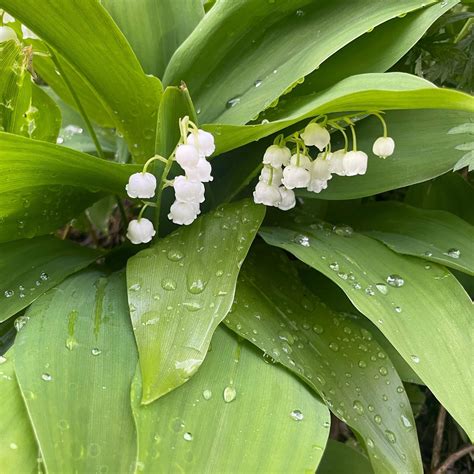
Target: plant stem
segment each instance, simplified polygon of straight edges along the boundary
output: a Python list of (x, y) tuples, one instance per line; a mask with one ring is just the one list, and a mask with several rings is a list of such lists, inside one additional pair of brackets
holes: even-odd
[(446, 415), (446, 411), (444, 407), (440, 406), (436, 423), (436, 427), (435, 432), (433, 444), (433, 450), (431, 462), (431, 469), (435, 470), (436, 466), (439, 464), (443, 439), (443, 434), (445, 425)]
[(433, 469), (433, 474), (441, 474), (447, 471), (451, 466), (453, 464), (464, 456), (470, 453), (474, 452), (474, 445), (467, 445), (462, 448), (449, 456), (445, 461), (434, 470)]

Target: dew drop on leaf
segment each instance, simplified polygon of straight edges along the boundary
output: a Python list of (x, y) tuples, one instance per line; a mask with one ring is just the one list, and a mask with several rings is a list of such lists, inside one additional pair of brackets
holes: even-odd
[(303, 414), (300, 410), (296, 409), (290, 413), (291, 418), (296, 421), (301, 421), (304, 419), (304, 415)]

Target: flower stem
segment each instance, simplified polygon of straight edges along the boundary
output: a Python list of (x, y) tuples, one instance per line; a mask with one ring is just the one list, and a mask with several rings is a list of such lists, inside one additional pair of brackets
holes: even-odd
[(387, 125), (384, 119), (380, 113), (378, 112), (371, 112), (371, 114), (377, 117), (381, 122), (383, 126), (383, 137), (386, 138), (387, 138), (388, 134)]

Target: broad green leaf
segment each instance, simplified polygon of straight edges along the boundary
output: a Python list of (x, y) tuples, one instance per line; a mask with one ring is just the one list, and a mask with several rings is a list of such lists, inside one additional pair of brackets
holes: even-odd
[(61, 0), (44, 0), (39, 9), (36, 0), (23, 0), (20, 6), (16, 0), (0, 0), (0, 6), (30, 28), (64, 58), (75, 71), (87, 81), (110, 113), (118, 130), (124, 135), (136, 160), (143, 161), (154, 154), (154, 146), (156, 123), (156, 115), (162, 88), (158, 79), (145, 75), (139, 62), (125, 38), (101, 4), (95, 0), (85, 0), (65, 3)]
[(346, 222), (353, 225), (355, 229), (371, 237), (381, 241), (397, 253), (416, 256), (431, 261), (474, 275), (474, 227), (456, 216), (444, 211), (423, 210), (395, 201), (390, 202), (376, 202), (367, 204), (351, 210), (350, 215), (345, 216)]
[(348, 296), (356, 308), (376, 325), (451, 414), (472, 438), (474, 434), (472, 423), (474, 416), (470, 384), (472, 369), (469, 359), (464, 355), (469, 353), (471, 345), (469, 330), (474, 309), (470, 299), (462, 287), (448, 270), (434, 263), (427, 268), (424, 260), (394, 253), (383, 244), (371, 238), (354, 232), (348, 237), (339, 235), (324, 223), (302, 224), (293, 223), (283, 227), (264, 228), (260, 233), (268, 243), (282, 248), (292, 253), (299, 259), (321, 272), (338, 284)]
[(132, 405), (138, 434), (139, 468), (145, 472), (246, 473), (258, 471), (264, 473), (314, 472), (322, 456), (329, 432), (329, 412), (317, 397), (294, 377), (282, 368), (266, 364), (260, 355), (245, 342), (239, 341), (223, 328), (218, 328), (212, 340), (212, 348), (198, 373), (188, 383), (150, 405), (140, 405), (141, 391), (139, 371), (132, 389)]
[(101, 256), (103, 252), (82, 247), (71, 242), (61, 240), (48, 236), (43, 236), (32, 239), (20, 240), (0, 244), (0, 322), (4, 321), (25, 308), (45, 292), (54, 287), (68, 276), (84, 268)]
[(161, 78), (169, 61), (174, 52), (193, 30), (204, 15), (202, 0), (136, 0), (132, 2), (125, 0), (103, 0), (102, 3), (112, 16), (119, 27), (128, 40), (146, 72)]
[(447, 211), (460, 217), (474, 226), (474, 208), (471, 203), (474, 202), (474, 187), (460, 175), (456, 173), (447, 173), (434, 180), (429, 181), (409, 188), (404, 201), (408, 204), (426, 209), (441, 210)]
[[(352, 112), (363, 112), (368, 110), (421, 109), (448, 109), (472, 112), (458, 116), (458, 123), (449, 122), (449, 112), (443, 112), (443, 120), (439, 120), (440, 124), (432, 124), (443, 128), (444, 135), (454, 125), (466, 120), (474, 110), (474, 98), (458, 91), (438, 88), (426, 80), (403, 73), (387, 73), (383, 74), (362, 74), (344, 79), (327, 90), (304, 96), (281, 99), (277, 110), (270, 110), (262, 116), (266, 122), (255, 125), (235, 125), (211, 124), (204, 127), (216, 135), (217, 152), (223, 152), (280, 131), (305, 119), (309, 119), (321, 114)], [(412, 134), (402, 137), (412, 144), (415, 138), (419, 141), (423, 139), (423, 134)], [(462, 139), (458, 136), (446, 137), (449, 144), (454, 143), (459, 144)], [(381, 135), (381, 125), (377, 120), (377, 134), (374, 139)], [(393, 136), (393, 128), (390, 119), (388, 121), (389, 131)]]
[(13, 359), (14, 353), (11, 348), (4, 356), (0, 356), (0, 436), (2, 441), (0, 445), (0, 465), (2, 469), (2, 474), (33, 474), (38, 472), (38, 448), (25, 405), (15, 376)]
[(298, 85), (285, 99), (289, 99), (294, 96), (300, 96), (323, 90), (343, 79), (352, 75), (367, 73), (376, 73), (385, 72), (399, 60), (414, 46), (430, 26), (443, 14), (457, 4), (460, 0), (450, 0), (435, 4), (409, 13), (401, 17), (394, 18), (376, 27), (348, 44), (321, 64), (319, 68), (307, 76), (302, 84)]
[[(29, 320), (19, 333), (15, 345), (15, 371), (41, 450), (46, 472), (132, 472), (136, 459), (136, 437), (130, 405), (130, 385), (136, 366), (136, 350), (128, 317), (124, 273), (106, 277), (97, 272), (85, 272), (70, 278), (35, 302), (26, 313)], [(119, 444), (121, 455), (116, 455)]]
[(43, 89), (35, 84), (32, 84), (31, 110), (29, 119), (33, 121), (31, 138), (55, 143), (58, 136), (61, 124), (61, 113), (59, 108)]
[(143, 403), (150, 403), (187, 381), (197, 370), (206, 356), (213, 332), (226, 315), (232, 304), (238, 272), (264, 216), (264, 208), (247, 201), (241, 201), (218, 209), (201, 217), (190, 226), (181, 228), (130, 259), (127, 266), (128, 295), (133, 326), (140, 356), (140, 363), (143, 380)]
[(322, 460), (317, 470), (317, 474), (372, 474), (373, 471), (368, 460), (364, 455), (347, 445), (330, 439), (327, 444)]
[(197, 108), (201, 108), (201, 119), (205, 122), (217, 122), (229, 124), (246, 124), (296, 83), (319, 67), (322, 63), (343, 47), (372, 28), (398, 15), (406, 13), (435, 1), (403, 0), (379, 2), (375, 8), (373, 0), (340, 0), (326, 1), (291, 0), (276, 4), (259, 0), (236, 2), (232, 0), (221, 0), (215, 4), (196, 29), (173, 55), (164, 77), (165, 85), (176, 84), (183, 79), (187, 84)]
[(294, 372), (321, 396), (333, 413), (359, 434), (366, 447), (375, 472), (422, 472), (422, 468), (413, 416), (401, 380), (387, 355), (369, 332), (343, 313), (333, 311), (305, 288), (287, 257), (281, 252), (263, 246), (257, 246), (246, 260), (239, 277), (236, 294), (231, 312), (224, 322), (235, 332), (254, 343), (269, 357), (279, 362)]
[(10, 134), (0, 132), (0, 172), (3, 178), (0, 184), (0, 242), (34, 236), (51, 232), (71, 219), (102, 197), (103, 193), (112, 194), (125, 194), (125, 188), (129, 175), (137, 170), (137, 166), (116, 164), (46, 142), (34, 141)]

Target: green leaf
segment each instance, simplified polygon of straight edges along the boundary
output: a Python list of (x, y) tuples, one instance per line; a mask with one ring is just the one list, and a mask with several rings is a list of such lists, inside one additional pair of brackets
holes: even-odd
[(266, 364), (260, 355), (245, 342), (238, 341), (224, 329), (218, 327), (212, 340), (212, 348), (198, 373), (185, 385), (150, 405), (139, 405), (142, 399), (139, 372), (132, 388), (132, 403), (138, 434), (140, 468), (147, 472), (159, 472), (163, 469), (183, 472), (242, 473), (254, 472), (257, 466), (260, 473), (314, 472), (322, 456), (329, 432), (329, 412), (314, 394), (284, 369)]
[(347, 445), (330, 439), (327, 444), (322, 460), (317, 470), (317, 474), (372, 474), (373, 471), (367, 458), (359, 452)]
[(30, 120), (34, 121), (32, 129), (31, 138), (55, 143), (58, 136), (61, 124), (61, 113), (59, 108), (47, 93), (40, 87), (32, 83), (31, 113), (29, 114)]
[(456, 216), (447, 212), (418, 209), (399, 202), (376, 202), (367, 204), (351, 210), (344, 218), (347, 222), (353, 225), (355, 229), (371, 237), (381, 241), (397, 253), (416, 256), (434, 262), (474, 275), (474, 227)]
[(15, 376), (13, 359), (14, 354), (11, 348), (4, 356), (0, 356), (0, 417), (1, 421), (0, 428), (1, 441), (0, 446), (0, 462), (3, 474), (25, 474), (29, 473), (33, 474), (38, 472), (38, 448), (25, 405)]
[[(467, 168), (469, 172), (473, 171), (474, 169), (474, 151), (471, 151), (467, 153), (454, 165), (453, 170), (454, 171), (461, 170), (459, 169)], [(462, 151), (462, 148), (458, 147), (455, 148)], [(471, 144), (467, 144), (471, 146), (472, 146), (472, 142)]]
[(332, 412), (360, 435), (366, 447), (375, 472), (422, 472), (421, 458), (418, 447), (415, 424), (401, 380), (387, 355), (370, 332), (358, 325), (357, 321), (341, 313), (334, 312), (304, 287), (289, 259), (281, 251), (271, 250), (264, 245), (255, 247), (245, 263), (240, 274), (233, 308), (224, 322), (238, 334), (254, 343), (270, 357), (293, 371), (321, 396)]
[(102, 3), (112, 16), (122, 32), (124, 33), (146, 72), (161, 78), (169, 61), (174, 52), (198, 24), (204, 15), (203, 0), (140, 0), (131, 2), (127, 0), (103, 0)]
[[(279, 108), (262, 115), (266, 122), (256, 125), (229, 125), (215, 124), (205, 125), (206, 129), (215, 134), (218, 153), (228, 151), (279, 131), (305, 119), (309, 119), (321, 114), (355, 112), (378, 109), (383, 110), (406, 109), (453, 109), (470, 112), (474, 111), (474, 98), (458, 91), (437, 88), (423, 79), (403, 73), (387, 73), (383, 74), (363, 74), (345, 79), (324, 91), (299, 97), (281, 98)], [(445, 135), (453, 125), (466, 120), (471, 114), (459, 114), (456, 122), (449, 122), (450, 112), (442, 112), (442, 119), (433, 124), (443, 129)], [(420, 139), (426, 138), (426, 129), (424, 135), (409, 133), (402, 138), (412, 144), (416, 137), (418, 147)], [(444, 137), (449, 143), (459, 144), (460, 138)], [(377, 134), (374, 138), (380, 136), (381, 126), (378, 120), (373, 122), (377, 128)], [(387, 114), (390, 135), (394, 135), (390, 115)], [(365, 125), (366, 119), (363, 124), (358, 124), (357, 133)]]
[(113, 118), (117, 128), (126, 138), (130, 149), (137, 161), (143, 161), (154, 154), (154, 146), (156, 123), (156, 113), (161, 95), (162, 87), (158, 79), (146, 75), (125, 38), (101, 4), (95, 0), (83, 0), (79, 3), (75, 2), (66, 3), (56, 0), (44, 0), (39, 9), (35, 0), (24, 0), (20, 6), (16, 0), (0, 0), (0, 6), (31, 29), (61, 55), (78, 74), (84, 78)]
[[(47, 472), (132, 472), (136, 459), (136, 437), (130, 405), (129, 388), (136, 366), (136, 351), (128, 317), (124, 273), (106, 278), (98, 272), (86, 272), (70, 278), (35, 302), (26, 314), (30, 319), (19, 333), (15, 345), (15, 371), (41, 450)], [(117, 444), (120, 440), (120, 456), (117, 455)]]
[(403, 0), (384, 2), (375, 8), (371, 0), (356, 0), (349, 3), (345, 0), (309, 2), (305, 0), (291, 0), (279, 5), (259, 0), (236, 2), (232, 0), (221, 0), (215, 4), (196, 29), (173, 55), (164, 77), (164, 84), (177, 84), (181, 79), (187, 83), (197, 107), (201, 109), (201, 121), (231, 124), (243, 124), (251, 120), (276, 99), (343, 47), (372, 28), (390, 19), (424, 6), (428, 3), (417, 0)]
[(474, 200), (474, 187), (460, 175), (456, 173), (447, 173), (434, 180), (429, 181), (409, 188), (405, 198), (406, 203), (421, 208), (447, 211), (460, 217), (474, 226), (474, 208), (471, 204)]
[(218, 209), (201, 217), (189, 227), (182, 227), (145, 250), (128, 260), (127, 271), (128, 294), (132, 321), (139, 352), (143, 383), (143, 403), (150, 403), (187, 381), (198, 369), (205, 357), (215, 328), (224, 318), (232, 304), (238, 272), (264, 216), (264, 208), (247, 201), (241, 201)]
[(470, 387), (472, 365), (464, 355), (470, 352), (471, 343), (468, 330), (473, 312), (473, 307), (470, 299), (456, 279), (445, 268), (433, 263), (428, 270), (423, 260), (394, 253), (384, 245), (366, 236), (353, 232), (349, 238), (332, 231), (332, 227), (319, 223), (308, 225), (294, 223), (285, 227), (264, 228), (260, 233), (268, 243), (282, 248), (292, 253), (299, 259), (326, 275), (342, 288), (357, 309), (371, 320), (382, 332), (443, 405), (472, 438), (474, 431), (470, 423), (474, 418)]
[(71, 219), (102, 197), (103, 193), (114, 194), (125, 194), (125, 188), (129, 175), (137, 170), (137, 166), (116, 164), (46, 142), (34, 141), (10, 134), (0, 132), (0, 169), (3, 179), (0, 183), (0, 242), (34, 236), (51, 232)]
[(101, 256), (103, 252), (82, 247), (71, 242), (61, 240), (48, 236), (43, 236), (32, 239), (9, 242), (0, 244), (0, 273), (1, 277), (0, 290), (0, 322), (4, 321), (25, 308), (45, 292), (54, 287), (68, 276), (84, 268)]

